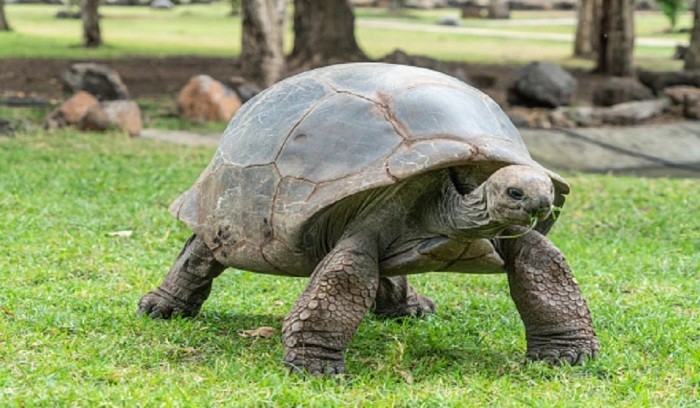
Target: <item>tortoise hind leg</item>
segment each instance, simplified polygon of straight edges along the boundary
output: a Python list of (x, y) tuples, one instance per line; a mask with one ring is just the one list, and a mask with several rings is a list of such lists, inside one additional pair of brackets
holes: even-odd
[(220, 275), (226, 267), (215, 259), (213, 253), (200, 238), (193, 234), (186, 243), (171, 269), (160, 286), (147, 294), (139, 301), (138, 308), (139, 315), (146, 314), (153, 318), (160, 318), (167, 319), (174, 316), (192, 317), (198, 313), (203, 303), (208, 297), (210, 293), (213, 279)]
[[(590, 312), (569, 266), (562, 254), (546, 237), (535, 231), (531, 231), (516, 239), (501, 239), (496, 241), (497, 247), (505, 260), (511, 296), (525, 325), (527, 344), (527, 357), (533, 360), (544, 360), (556, 365), (563, 363), (575, 365), (580, 364), (587, 358), (596, 358), (599, 346), (592, 324)], [(527, 231), (522, 227), (512, 227), (504, 231), (504, 235), (517, 235)]]
[(388, 318), (413, 317), (417, 317), (436, 312), (436, 307), (434, 302), (430, 299), (417, 293), (412, 286), (409, 285), (406, 276), (395, 276), (393, 277), (384, 277), (380, 278), (376, 299), (372, 310), (375, 315)]

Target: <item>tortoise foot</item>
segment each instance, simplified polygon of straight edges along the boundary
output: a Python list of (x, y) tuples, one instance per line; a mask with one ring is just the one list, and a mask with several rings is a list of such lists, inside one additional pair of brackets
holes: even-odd
[(380, 317), (388, 318), (419, 317), (436, 312), (436, 306), (433, 300), (418, 293), (408, 282), (406, 276), (397, 276), (393, 277), (385, 277), (381, 278), (373, 309), (373, 313)]
[(302, 350), (289, 349), (285, 351), (284, 362), (289, 368), (291, 373), (302, 374), (307, 373), (316, 376), (331, 376), (345, 373), (344, 359), (341, 352), (332, 351), (315, 347), (307, 347)]
[(176, 316), (183, 317), (193, 317), (197, 315), (201, 307), (201, 304), (197, 305), (188, 303), (180, 300), (176, 298), (160, 288), (150, 292), (141, 298), (138, 304), (138, 315), (147, 315), (152, 318), (157, 319), (169, 319)]
[(389, 318), (418, 317), (436, 313), (437, 309), (435, 302), (429, 298), (414, 292), (406, 301), (398, 304), (388, 305), (382, 305), (383, 307), (378, 307), (374, 310), (374, 314), (380, 317)]
[(586, 359), (596, 359), (598, 355), (599, 345), (596, 337), (588, 331), (575, 332), (565, 333), (553, 336), (533, 336), (528, 339), (528, 346), (526, 357), (531, 360), (538, 361), (544, 361), (554, 366), (567, 365), (581, 365)]

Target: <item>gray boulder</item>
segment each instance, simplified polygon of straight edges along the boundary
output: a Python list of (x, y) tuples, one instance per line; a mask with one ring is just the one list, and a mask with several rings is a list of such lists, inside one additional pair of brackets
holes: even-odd
[(89, 63), (78, 63), (73, 65), (61, 74), (61, 79), (65, 91), (72, 94), (82, 90), (94, 95), (99, 100), (112, 100), (129, 99), (129, 92), (118, 73), (113, 69), (103, 64)]
[(577, 85), (575, 78), (560, 66), (552, 63), (540, 62), (533, 62), (520, 70), (517, 74), (515, 79), (508, 89), (508, 102), (512, 105), (518, 105), (532, 107), (547, 107), (554, 108), (565, 105), (568, 105), (575, 90)]
[(653, 100), (628, 102), (615, 105), (608, 108), (600, 108), (594, 111), (594, 115), (604, 123), (619, 125), (632, 125), (661, 114), (670, 107), (671, 103), (667, 98), (662, 98)]
[(598, 106), (611, 106), (626, 102), (653, 99), (654, 95), (651, 89), (647, 87), (635, 78), (619, 78), (615, 77), (608, 80), (595, 88), (593, 94), (593, 103)]
[(571, 127), (575, 126), (586, 127), (594, 127), (604, 125), (632, 125), (637, 124), (661, 114), (671, 106), (670, 100), (666, 98), (627, 102), (614, 105), (610, 107), (588, 107), (584, 106), (574, 107), (561, 107), (552, 111), (549, 116), (550, 124), (555, 127)]

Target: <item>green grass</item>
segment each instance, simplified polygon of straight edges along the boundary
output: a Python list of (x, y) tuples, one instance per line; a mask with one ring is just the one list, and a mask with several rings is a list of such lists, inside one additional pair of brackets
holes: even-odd
[[(7, 4), (6, 11), (14, 32), (0, 34), (0, 57), (114, 58), (129, 55), (167, 56), (173, 55), (235, 56), (240, 53), (241, 22), (239, 17), (228, 16), (229, 8), (225, 1), (208, 5), (182, 5), (168, 11), (137, 7), (100, 6), (101, 24), (105, 46), (95, 50), (86, 50), (80, 47), (82, 24), (79, 20), (58, 20), (53, 15), (64, 6)], [(511, 39), (456, 33), (425, 33), (402, 29), (370, 28), (358, 23), (356, 31), (359, 44), (371, 57), (378, 58), (397, 48), (402, 48), (410, 53), (427, 55), (436, 58), (477, 63), (526, 62), (535, 58), (563, 63), (569, 66), (590, 66), (592, 62), (569, 58), (573, 49), (570, 43), (558, 41)], [(433, 25), (444, 15), (459, 15), (455, 9), (435, 10), (409, 10), (399, 16), (388, 14), (385, 9), (356, 9), (358, 21), (379, 19), (391, 21), (409, 22), (424, 26)], [(514, 32), (574, 33), (574, 24), (526, 26), (510, 25), (495, 21), (469, 19), (464, 21), (463, 26)], [(669, 59), (674, 51), (672, 46), (657, 47), (637, 46), (635, 52), (639, 66), (655, 69), (679, 69), (682, 63)], [(690, 35), (663, 33), (668, 24), (660, 13), (638, 13), (636, 20), (638, 35), (687, 42)], [(574, 18), (574, 12), (513, 12), (513, 20)], [(286, 50), (291, 50), (291, 21), (286, 38)], [(687, 12), (681, 20), (679, 26), (689, 26), (691, 19)]]
[[(170, 201), (193, 182), (212, 154), (212, 150), (187, 148), (112, 134), (82, 134), (68, 130), (52, 134), (36, 131), (13, 138), (0, 137), (0, 287), (0, 405), (7, 406), (337, 406), (646, 406), (693, 407), (700, 401), (699, 224), (700, 183), (696, 180), (626, 178), (571, 174), (574, 191), (551, 237), (568, 256), (592, 310), (602, 347), (600, 359), (577, 368), (557, 368), (525, 363), (523, 329), (509, 296), (505, 276), (429, 274), (411, 278), (419, 290), (438, 301), (440, 314), (425, 320), (385, 321), (370, 317), (363, 322), (347, 353), (348, 375), (341, 379), (305, 379), (288, 375), (282, 365), (279, 329), (283, 318), (302, 289), (306, 280), (258, 275), (230, 270), (218, 279), (201, 315), (193, 320), (155, 321), (134, 316), (138, 297), (158, 284), (190, 232), (165, 210)], [(279, 330), (272, 339), (241, 338), (238, 331), (269, 325)], [(110, 238), (108, 232), (132, 229), (132, 238)]]

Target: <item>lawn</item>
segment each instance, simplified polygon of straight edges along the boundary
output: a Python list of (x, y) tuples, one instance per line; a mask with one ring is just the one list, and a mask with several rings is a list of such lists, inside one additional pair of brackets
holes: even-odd
[[(178, 6), (170, 11), (154, 10), (144, 7), (101, 6), (100, 13), (103, 17), (101, 24), (106, 46), (96, 50), (85, 50), (80, 47), (81, 25), (80, 20), (62, 20), (54, 18), (54, 14), (64, 6), (11, 4), (6, 6), (6, 13), (15, 32), (0, 34), (0, 57), (112, 58), (127, 55), (151, 55), (155, 56), (180, 55), (234, 56), (240, 53), (241, 22), (239, 17), (229, 17), (229, 7), (225, 1), (208, 5), (199, 4)], [(472, 34), (454, 31), (427, 33), (415, 30), (428, 27), (451, 29), (435, 25), (441, 16), (459, 14), (455, 9), (426, 10), (409, 10), (403, 15), (390, 15), (383, 9), (356, 9), (358, 42), (371, 58), (378, 58), (400, 47), (410, 53), (427, 55), (435, 58), (476, 63), (525, 63), (535, 56), (539, 59), (563, 63), (569, 66), (591, 66), (591, 61), (570, 58), (572, 47), (570, 42), (541, 39), (531, 40)], [(488, 29), (512, 33), (574, 34), (574, 12), (513, 12), (513, 19), (506, 22), (482, 20), (464, 20), (463, 27)], [(661, 46), (637, 45), (635, 52), (638, 65), (653, 69), (678, 69), (683, 64), (670, 58), (674, 52), (674, 43)], [(645, 12), (636, 15), (637, 33), (641, 37), (686, 42), (690, 39), (688, 34), (665, 33), (668, 24), (661, 14)], [(409, 23), (418, 27), (408, 28), (379, 28), (363, 25), (375, 21)], [(687, 12), (681, 19), (679, 26), (688, 27), (692, 18)], [(290, 22), (286, 39), (287, 50), (291, 50), (292, 31)], [(554, 20), (540, 25), (532, 22)]]
[[(700, 183), (696, 180), (631, 178), (594, 175), (569, 175), (574, 190), (551, 237), (568, 257), (591, 308), (602, 347), (600, 359), (579, 367), (556, 368), (524, 362), (523, 328), (508, 294), (505, 276), (429, 274), (411, 278), (419, 290), (438, 301), (439, 314), (424, 320), (388, 321), (367, 317), (347, 352), (347, 376), (335, 380), (289, 376), (281, 363), (280, 323), (303, 287), (306, 280), (258, 275), (231, 270), (218, 279), (201, 315), (193, 320), (154, 321), (134, 315), (138, 297), (158, 284), (190, 232), (166, 212), (167, 204), (192, 183), (212, 155), (212, 149), (188, 148), (112, 134), (82, 134), (67, 130), (52, 134), (36, 131), (11, 138), (0, 136), (0, 237), (0, 406), (468, 406), (631, 406), (697, 406), (700, 401), (700, 270)], [(240, 330), (271, 326), (278, 330), (271, 339), (240, 337)], [(130, 238), (109, 237), (110, 231), (134, 231)]]

